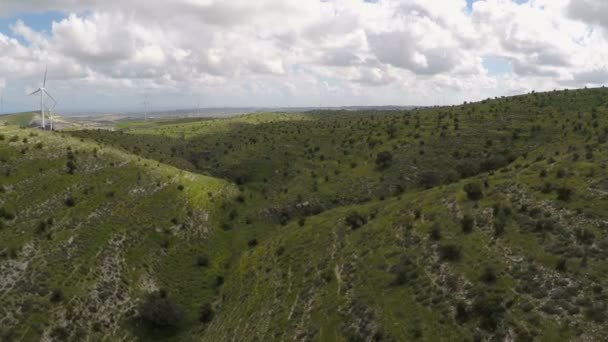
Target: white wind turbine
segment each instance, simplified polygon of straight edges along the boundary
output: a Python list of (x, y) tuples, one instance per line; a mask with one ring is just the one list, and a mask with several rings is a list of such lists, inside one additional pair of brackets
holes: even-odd
[(149, 111), (149, 103), (148, 97), (147, 93), (144, 97), (144, 101), (140, 104), (144, 106), (144, 115), (145, 121), (148, 121)]
[(33, 95), (40, 94), (41, 117), (42, 121), (42, 129), (46, 129), (45, 118), (45, 95), (52, 99), (55, 103), (56, 103), (55, 99), (46, 91), (46, 83), (48, 67), (45, 71), (43, 82), (41, 86), (35, 91), (29, 95)]
[(54, 103), (52, 107), (49, 109), (48, 107), (46, 108), (48, 115), (50, 123), (50, 130), (53, 131), (54, 127), (54, 122), (56, 117), (54, 109), (58, 103), (53, 98)]

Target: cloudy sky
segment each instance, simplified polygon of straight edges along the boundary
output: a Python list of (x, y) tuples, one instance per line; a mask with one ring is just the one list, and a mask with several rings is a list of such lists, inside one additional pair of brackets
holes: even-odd
[(4, 112), (37, 108), (36, 99), (25, 95), (38, 87), (48, 64), (48, 89), (59, 101), (58, 110), (65, 112), (139, 110), (146, 94), (153, 109), (237, 106), (427, 105), (456, 103), (525, 92), (602, 85), (608, 82), (608, 0), (195, 0), (0, 0), (0, 89), (4, 93)]

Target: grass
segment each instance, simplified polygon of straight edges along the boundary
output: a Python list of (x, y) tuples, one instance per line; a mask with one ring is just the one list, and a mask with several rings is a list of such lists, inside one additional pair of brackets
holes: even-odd
[[(400, 112), (313, 112), (301, 114), (263, 113), (216, 120), (166, 120), (120, 123), (117, 131), (91, 130), (49, 133), (9, 126), (0, 127), (2, 207), (17, 214), (0, 231), (0, 266), (9, 289), (1, 299), (0, 319), (22, 306), (27, 309), (2, 332), (35, 340), (66, 324), (71, 338), (105, 336), (95, 328), (109, 326), (110, 338), (179, 340), (200, 339), (213, 341), (306, 339), (328, 341), (371, 340), (468, 340), (483, 339), (594, 340), (607, 335), (605, 319), (594, 306), (606, 304), (608, 239), (605, 233), (608, 119), (607, 90), (602, 88), (543, 93), (488, 100), (477, 103)], [(151, 331), (137, 320), (137, 304), (149, 293), (162, 288), (183, 312), (183, 318), (175, 329)], [(48, 303), (49, 290), (59, 287), (70, 302)], [(199, 321), (200, 307), (209, 302), (215, 313), (211, 322)], [(67, 174), (68, 146), (75, 156), (76, 174)], [(36, 225), (52, 216), (54, 224), (41, 233)], [(469, 232), (460, 227), (464, 215), (474, 220)], [(361, 215), (356, 228), (346, 222), (352, 212)], [(74, 196), (76, 205), (68, 208), (63, 201)], [(208, 266), (197, 265), (201, 255), (208, 257)], [(469, 183), (480, 186), (473, 195)], [(111, 323), (104, 320), (111, 315), (119, 319)], [(438, 229), (440, 234), (431, 239), (431, 230)], [(566, 267), (556, 267), (564, 259)]]

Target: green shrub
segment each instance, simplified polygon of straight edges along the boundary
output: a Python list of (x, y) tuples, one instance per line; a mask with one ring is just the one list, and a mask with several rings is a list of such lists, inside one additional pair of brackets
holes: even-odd
[(497, 278), (495, 270), (491, 267), (489, 267), (489, 266), (485, 268), (480, 278), (483, 282), (488, 284), (493, 283), (497, 280)]
[(177, 327), (181, 321), (183, 316), (181, 309), (168, 297), (166, 292), (161, 290), (147, 296), (138, 307), (139, 318), (146, 324), (151, 327), (164, 329)]
[(446, 244), (439, 247), (439, 255), (441, 260), (446, 261), (456, 261), (460, 260), (461, 256), (461, 247), (454, 244)]
[(467, 183), (463, 188), (467, 195), (468, 199), (476, 201), (481, 199), (482, 197), (483, 199), (483, 193), (481, 187), (478, 183)]
[(461, 220), (461, 228), (463, 233), (468, 234), (472, 232), (474, 225), (475, 221), (474, 218), (469, 215), (464, 215), (464, 216)]
[(441, 238), (441, 232), (439, 224), (435, 223), (432, 227), (430, 233), (430, 239), (434, 241), (439, 241)]
[(375, 163), (376, 161), (377, 168), (381, 170), (389, 168), (392, 165), (393, 159), (392, 153), (388, 151), (385, 151), (378, 153), (377, 157)]
[(214, 317), (215, 313), (211, 304), (210, 303), (206, 303), (201, 306), (201, 308), (199, 312), (199, 321), (203, 323), (207, 323), (211, 321)]
[(367, 218), (363, 215), (359, 213), (356, 211), (352, 211), (346, 216), (345, 220), (347, 224), (350, 228), (354, 230), (359, 228), (366, 224), (367, 222)]
[(568, 201), (571, 199), (573, 192), (571, 189), (564, 187), (562, 187), (557, 189), (558, 199), (559, 200), (567, 202)]
[(209, 264), (209, 259), (206, 255), (202, 255), (198, 257), (197, 256), (196, 264), (197, 266), (202, 267), (207, 267)]

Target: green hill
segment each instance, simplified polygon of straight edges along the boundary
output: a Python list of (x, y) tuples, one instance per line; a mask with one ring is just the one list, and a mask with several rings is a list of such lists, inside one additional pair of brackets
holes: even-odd
[(326, 341), (482, 340), (598, 340), (606, 336), (608, 245), (607, 176), (608, 90), (601, 88), (529, 94), (468, 104), (400, 112), (313, 112), (301, 114), (266, 113), (216, 120), (152, 121), (144, 125), (121, 123), (117, 131), (85, 130), (54, 134), (7, 126), (0, 128), (1, 184), (4, 228), (0, 232), (2, 287), (0, 321), (10, 339), (35, 339), (41, 336), (60, 338), (159, 339), (221, 341), (268, 341), (303, 340)]

